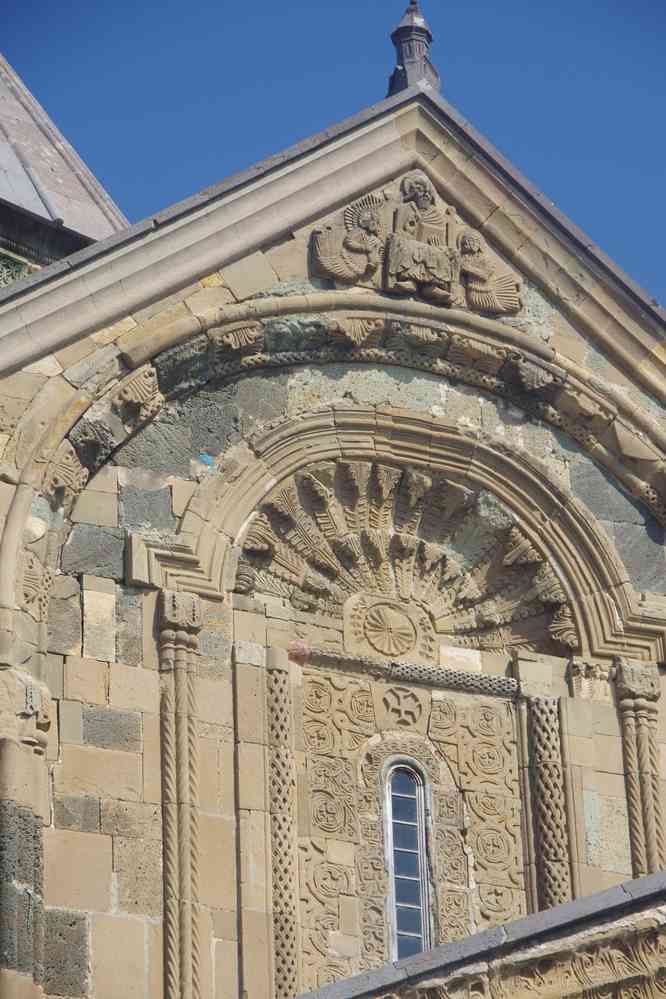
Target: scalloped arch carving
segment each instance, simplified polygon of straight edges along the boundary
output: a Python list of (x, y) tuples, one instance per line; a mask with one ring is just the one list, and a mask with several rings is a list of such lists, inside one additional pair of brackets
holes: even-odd
[(312, 464), (280, 484), (270, 493), (245, 535), (235, 583), (236, 592), (286, 597), (297, 610), (344, 617), (347, 651), (437, 662), (439, 644), (498, 651), (514, 647), (554, 653), (578, 649), (580, 641), (565, 590), (548, 558), (522, 533), (513, 515), (493, 495), (418, 469), (381, 462), (339, 460)]
[(481, 440), (437, 419), (398, 410), (332, 407), (267, 428), (251, 441), (252, 448), (229, 452), (215, 474), (201, 483), (190, 504), (174, 546), (139, 535), (130, 536), (129, 581), (142, 585), (184, 590), (218, 598), (235, 587), (239, 548), (252, 519), (278, 484), (307, 468), (315, 454), (320, 461), (381, 461), (393, 466), (410, 467), (478, 493), (483, 490), (496, 495), (515, 519), (526, 541), (543, 554), (556, 573), (569, 602), (580, 641), (581, 654), (607, 660), (621, 653), (641, 660), (660, 661), (666, 658), (666, 633), (661, 609), (640, 602), (613, 550), (582, 505), (549, 479), (547, 469), (521, 452), (516, 454), (505, 442)]

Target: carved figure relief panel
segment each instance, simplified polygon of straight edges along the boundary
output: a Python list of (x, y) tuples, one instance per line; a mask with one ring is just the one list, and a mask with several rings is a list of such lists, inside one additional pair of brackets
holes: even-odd
[(298, 756), (301, 956), (300, 985), (303, 990), (319, 987), (391, 960), (390, 867), (386, 836), (386, 774), (395, 761), (411, 761), (424, 776), (427, 818), (427, 857), (432, 945), (456, 939), (525, 913), (525, 901), (516, 746), (512, 705), (504, 700), (437, 691), (418, 685), (385, 682), (365, 675), (304, 667), (295, 730), (302, 732), (302, 749)]
[(392, 294), (421, 297), (443, 307), (460, 308), (491, 315), (515, 314), (522, 308), (520, 280), (500, 264), (478, 232), (466, 226), (455, 210), (440, 199), (431, 181), (422, 171), (415, 170), (381, 192), (372, 193), (347, 206), (338, 218), (314, 231), (311, 239), (315, 272), (345, 285), (361, 284), (381, 288)]
[(521, 648), (555, 653), (578, 647), (578, 635), (567, 596), (554, 569), (492, 494), (475, 491), (419, 468), (401, 468), (382, 462), (333, 461), (314, 464), (274, 488), (246, 533), (236, 577), (237, 592), (272, 595), (289, 601), (299, 611), (343, 618), (345, 649), (354, 654), (437, 663), (440, 644), (487, 650)]

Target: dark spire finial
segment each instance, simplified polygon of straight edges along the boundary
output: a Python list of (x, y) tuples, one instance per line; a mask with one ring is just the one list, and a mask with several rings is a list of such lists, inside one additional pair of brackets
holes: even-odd
[(396, 66), (390, 78), (388, 97), (416, 84), (422, 84), (437, 90), (440, 88), (440, 79), (437, 70), (430, 60), (430, 49), (433, 39), (431, 30), (421, 11), (418, 0), (410, 0), (409, 5), (400, 23), (391, 36), (396, 49)]

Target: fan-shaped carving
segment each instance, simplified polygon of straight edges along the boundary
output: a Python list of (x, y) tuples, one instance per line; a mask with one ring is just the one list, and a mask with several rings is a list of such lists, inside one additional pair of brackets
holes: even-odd
[(415, 469), (380, 463), (340, 461), (314, 464), (275, 488), (250, 526), (244, 540), (236, 580), (237, 592), (271, 594), (287, 599), (300, 611), (350, 618), (344, 632), (365, 652), (396, 658), (434, 657), (439, 643), (488, 650), (519, 646), (554, 651), (563, 644), (574, 649), (578, 644), (575, 621), (562, 586), (551, 565), (496, 498)]

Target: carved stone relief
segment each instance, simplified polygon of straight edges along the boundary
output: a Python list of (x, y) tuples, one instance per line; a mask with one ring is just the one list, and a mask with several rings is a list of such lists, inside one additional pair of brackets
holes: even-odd
[[(511, 703), (455, 693), (450, 695), (405, 682), (394, 683), (305, 666), (303, 672), (301, 729), (306, 752), (301, 767), (308, 823), (299, 827), (302, 941), (301, 986), (311, 988), (384, 963), (389, 957), (389, 876), (384, 836), (385, 768), (392, 759), (408, 758), (417, 762), (425, 775), (428, 791), (430, 880), (434, 943), (461, 938), (477, 929), (503, 922), (525, 912), (516, 746)], [(355, 929), (343, 928), (343, 905), (353, 889), (357, 918)], [(346, 950), (335, 950), (340, 939), (346, 940)]]
[(520, 280), (503, 268), (489, 251), (482, 236), (465, 225), (454, 209), (441, 201), (428, 177), (421, 171), (415, 170), (405, 176), (398, 185), (366, 196), (346, 207), (339, 219), (315, 231), (312, 238), (313, 256), (318, 273), (347, 285), (364, 283), (396, 294), (421, 297), (439, 306), (461, 308), (492, 315), (515, 314), (522, 306)]
[(379, 463), (338, 461), (317, 463), (283, 483), (271, 493), (246, 533), (236, 577), (236, 591), (287, 597), (297, 610), (343, 617), (345, 644), (349, 652), (436, 663), (439, 643), (475, 649), (501, 650), (513, 647), (554, 651), (561, 644), (575, 648), (579, 641), (564, 589), (550, 564), (495, 499), (418, 470)]

